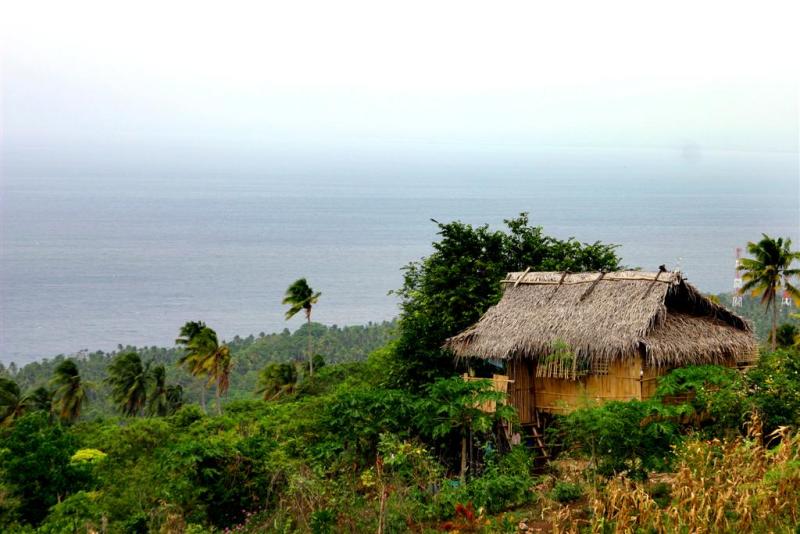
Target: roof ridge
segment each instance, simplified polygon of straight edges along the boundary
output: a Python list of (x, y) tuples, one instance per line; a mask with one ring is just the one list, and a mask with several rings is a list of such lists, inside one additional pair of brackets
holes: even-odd
[(628, 270), (630, 271), (613, 271), (604, 273), (596, 271), (573, 273), (558, 271), (509, 272), (501, 283), (510, 283), (516, 285), (522, 284), (529, 285), (569, 285), (601, 282), (633, 281), (660, 282), (670, 284), (684, 280), (680, 271), (663, 272), (659, 271), (653, 272)]

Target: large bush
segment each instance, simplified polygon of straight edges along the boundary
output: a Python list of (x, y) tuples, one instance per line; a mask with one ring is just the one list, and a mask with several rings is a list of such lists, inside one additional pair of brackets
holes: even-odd
[(737, 434), (740, 430), (753, 406), (748, 390), (746, 377), (738, 370), (714, 365), (687, 366), (673, 370), (659, 380), (655, 398), (669, 404), (677, 404), (676, 415), (683, 425), (689, 425), (710, 437)]
[(612, 401), (597, 407), (582, 408), (558, 419), (555, 427), (550, 433), (551, 439), (561, 439), (566, 446), (576, 448), (582, 453), (590, 457), (598, 472), (605, 475), (624, 473), (634, 476), (644, 476), (650, 470), (662, 470), (669, 466), (672, 455), (672, 447), (679, 439), (679, 429), (675, 419), (675, 411), (656, 401), (630, 401), (626, 402)]
[(762, 354), (757, 367), (748, 372), (747, 378), (752, 394), (751, 401), (764, 420), (765, 430), (769, 433), (781, 426), (791, 426), (796, 429), (800, 427), (800, 349), (793, 348), (779, 350), (775, 352)]
[(23, 522), (37, 524), (45, 518), (50, 507), (67, 497), (72, 493), (86, 487), (90, 480), (90, 475), (85, 466), (71, 462), (71, 457), (78, 448), (76, 440), (59, 424), (52, 424), (45, 412), (35, 412), (17, 420), (11, 430), (2, 439), (0, 451), (0, 480), (19, 504), (18, 515)]

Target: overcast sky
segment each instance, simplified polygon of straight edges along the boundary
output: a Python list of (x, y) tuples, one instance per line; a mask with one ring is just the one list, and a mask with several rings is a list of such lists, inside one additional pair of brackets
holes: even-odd
[(302, 161), (342, 149), (354, 154), (448, 150), (477, 153), (508, 148), (523, 151), (551, 146), (704, 149), (796, 152), (798, 148), (798, 10), (793, 2), (526, 2), (404, 1), (253, 2), (106, 2), (7, 2), (2, 9), (2, 158), (6, 176), (80, 172), (111, 176), (132, 165), (154, 165), (152, 171), (182, 173), (209, 166), (223, 168), (235, 160), (283, 157)]

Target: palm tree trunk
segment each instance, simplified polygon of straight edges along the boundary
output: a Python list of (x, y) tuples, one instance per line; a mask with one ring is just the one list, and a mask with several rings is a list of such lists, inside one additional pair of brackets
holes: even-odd
[(311, 314), (310, 309), (307, 313), (308, 336), (307, 345), (307, 350), (309, 365), (309, 375), (313, 377), (313, 364), (312, 347), (311, 324)]
[(777, 320), (778, 322), (777, 313), (776, 299), (773, 295), (772, 306), (772, 319), (771, 342), (771, 350), (774, 351), (776, 350), (777, 342), (776, 335), (777, 337)]
[(205, 415), (207, 413), (205, 394), (206, 387), (204, 383), (201, 389), (201, 407)]
[(218, 415), (221, 415), (221, 403), (220, 396), (219, 385), (218, 383), (215, 389), (215, 396), (217, 412)]

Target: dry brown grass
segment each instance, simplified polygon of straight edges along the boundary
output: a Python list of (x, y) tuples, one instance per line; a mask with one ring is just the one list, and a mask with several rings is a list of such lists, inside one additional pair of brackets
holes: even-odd
[[(678, 453), (678, 469), (674, 476), (661, 479), (671, 484), (671, 502), (662, 509), (647, 491), (648, 484), (621, 478), (612, 479), (603, 489), (597, 489), (590, 499), (592, 518), (589, 524), (592, 532), (632, 533), (641, 531), (710, 533), (723, 532), (793, 532), (800, 519), (800, 434), (790, 434), (786, 428), (781, 428), (766, 439), (768, 445), (781, 442), (771, 448), (762, 443), (760, 422), (756, 418), (751, 424), (749, 437), (726, 442), (695, 440), (688, 441)], [(574, 511), (565, 507), (552, 515), (555, 532), (577, 532), (582, 525)]]

